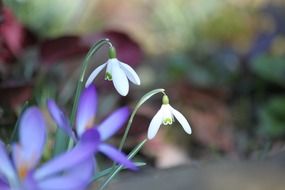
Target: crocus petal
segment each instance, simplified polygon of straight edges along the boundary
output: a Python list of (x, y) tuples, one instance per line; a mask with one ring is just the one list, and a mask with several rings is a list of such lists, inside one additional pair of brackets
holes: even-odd
[(3, 190), (10, 190), (10, 189), (7, 183), (0, 177), (0, 189)]
[(114, 112), (99, 125), (98, 128), (97, 128), (100, 134), (101, 141), (104, 141), (110, 137), (118, 131), (123, 125), (126, 121), (129, 115), (129, 111), (127, 107), (124, 107), (119, 109)]
[(51, 100), (48, 100), (47, 102), (47, 106), (50, 114), (51, 116), (54, 120), (59, 128), (61, 129), (68, 135), (75, 140), (75, 138), (68, 120), (63, 113), (56, 104), (55, 101)]
[(117, 62), (112, 62), (112, 77), (113, 83), (116, 89), (120, 95), (125, 96), (128, 94), (129, 89), (129, 85), (127, 77), (123, 70), (120, 68), (118, 60)]
[(63, 175), (56, 175), (48, 178), (39, 182), (39, 186), (41, 190), (67, 190), (65, 189), (72, 190), (81, 190), (85, 189), (89, 182), (93, 174), (94, 167), (94, 163), (92, 158), (91, 158), (73, 167), (70, 171), (66, 171)]
[(186, 133), (191, 134), (192, 132), (191, 128), (188, 122), (184, 116), (178, 111), (172, 107), (170, 106), (171, 111), (175, 117), (179, 122), (183, 128)]
[(151, 121), (148, 129), (148, 133), (147, 135), (148, 139), (153, 139), (157, 133), (160, 127), (160, 126), (162, 123), (163, 117), (162, 119), (163, 113), (161, 108), (156, 114)]
[(85, 132), (82, 136), (79, 142), (76, 147), (75, 147), (68, 152), (62, 154), (46, 163), (39, 168), (35, 173), (35, 178), (38, 180), (56, 174), (65, 170), (67, 170), (88, 159), (91, 158), (96, 151), (98, 147), (99, 143), (99, 132), (94, 128), (95, 129), (90, 129)]
[(37, 182), (34, 178), (33, 173), (31, 170), (26, 177), (24, 181), (23, 180), (21, 185), (23, 189), (28, 190), (39, 190), (39, 187)]
[(97, 96), (96, 92), (95, 87), (91, 85), (83, 91), (80, 97), (77, 111), (76, 122), (76, 127), (77, 133), (80, 137), (84, 132), (85, 130), (92, 127), (93, 126), (93, 122), (96, 111), (97, 105)]
[(19, 131), (19, 135), (20, 145), (22, 147), (23, 153), (28, 160), (28, 156), (29, 157), (30, 165), (32, 161), (34, 166), (35, 165), (36, 165), (41, 157), (45, 145), (46, 137), (46, 131), (44, 119), (42, 114), (38, 108), (36, 107), (29, 107), (24, 113), (20, 121)]
[(137, 170), (137, 168), (124, 154), (113, 147), (109, 145), (105, 144), (100, 144), (99, 148), (99, 152), (100, 151), (114, 161), (118, 163), (123, 165), (125, 167), (133, 170)]
[(139, 77), (132, 67), (131, 67), (127, 64), (120, 62), (120, 65), (123, 70), (126, 74), (129, 80), (135, 84), (138, 85), (140, 85), (140, 79)]
[(9, 179), (11, 180), (15, 179), (16, 175), (15, 176), (15, 171), (10, 160), (6, 151), (5, 148), (5, 147), (1, 140), (0, 143), (0, 175), (4, 175), (5, 176)]
[(103, 64), (98, 67), (91, 73), (86, 82), (85, 87), (88, 87), (94, 80), (97, 76), (103, 69), (106, 65), (108, 63), (105, 63)]

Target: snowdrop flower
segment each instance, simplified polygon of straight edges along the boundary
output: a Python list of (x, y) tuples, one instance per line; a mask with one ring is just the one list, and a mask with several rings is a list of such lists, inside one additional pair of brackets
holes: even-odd
[(109, 60), (105, 63), (96, 68), (90, 75), (86, 82), (85, 87), (88, 87), (94, 80), (101, 71), (106, 67), (107, 67), (105, 76), (105, 80), (112, 81), (116, 89), (120, 95), (125, 96), (128, 94), (129, 88), (129, 84), (128, 79), (133, 83), (137, 85), (140, 85), (140, 79), (135, 71), (128, 65), (120, 61), (116, 58), (116, 51), (114, 47), (110, 47), (109, 52)]
[(149, 140), (150, 139), (153, 139), (157, 133), (161, 125), (161, 124), (166, 125), (171, 125), (174, 121), (174, 117), (177, 119), (186, 133), (190, 134), (192, 133), (191, 128), (185, 117), (178, 111), (172, 107), (169, 103), (169, 100), (167, 95), (164, 95), (162, 99), (162, 105), (160, 109), (153, 118), (150, 123), (147, 136)]

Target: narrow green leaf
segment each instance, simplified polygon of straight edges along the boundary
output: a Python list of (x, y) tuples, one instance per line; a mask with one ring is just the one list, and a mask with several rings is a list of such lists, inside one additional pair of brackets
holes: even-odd
[[(100, 187), (99, 190), (103, 190), (116, 175), (117, 174), (123, 169), (123, 166), (121, 165), (118, 166), (117, 165), (113, 171), (112, 171), (110, 175), (104, 182)], [(147, 139), (145, 139), (133, 149), (128, 156), (128, 159), (131, 160), (139, 151), (147, 141)]]
[(17, 140), (18, 129), (19, 127), (21, 117), (24, 112), (29, 106), (29, 103), (30, 102), (26, 101), (21, 108), (21, 110), (15, 125), (10, 138), (10, 143), (11, 143)]
[(68, 141), (69, 137), (58, 127), (57, 126), (55, 141), (53, 156), (54, 156), (58, 155), (66, 150), (68, 146)]
[[(115, 168), (112, 167), (108, 168), (104, 170), (99, 172), (93, 177), (91, 181), (95, 181), (111, 173), (114, 169)], [(145, 166), (147, 164), (144, 162), (134, 162), (135, 165), (139, 167)], [(127, 168), (122, 168), (125, 169)]]

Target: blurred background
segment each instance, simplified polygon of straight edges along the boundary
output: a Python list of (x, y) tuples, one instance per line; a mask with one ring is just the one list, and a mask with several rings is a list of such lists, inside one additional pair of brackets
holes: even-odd
[[(193, 128), (193, 135), (187, 136), (177, 122), (171, 127), (162, 127), (157, 138), (147, 144), (141, 154), (142, 159), (148, 160), (154, 167), (163, 168), (205, 160), (213, 160), (225, 158), (236, 160), (259, 160), (283, 151), (285, 146), (285, 0), (129, 0), (114, 1), (108, 0), (71, 0), (67, 1), (55, 0), (5, 0), (1, 3), (0, 25), (0, 133), (2, 138), (7, 139), (25, 102), (29, 100), (28, 104), (37, 103), (45, 110), (45, 102), (48, 97), (54, 98), (63, 106), (70, 109), (81, 64), (85, 54), (93, 43), (102, 38), (110, 38), (118, 52), (118, 58), (135, 68), (142, 80), (141, 87), (132, 86), (128, 97), (120, 97), (115, 91), (111, 83), (103, 80), (103, 74), (95, 81), (99, 94), (100, 105), (97, 122), (101, 120), (116, 107), (127, 104), (133, 106), (146, 93), (155, 88), (165, 88), (170, 98), (172, 106), (184, 113)], [(134, 122), (126, 151), (138, 143), (145, 135), (149, 122), (161, 105), (161, 97), (154, 98), (141, 108)], [(107, 59), (106, 49), (102, 48), (91, 63), (89, 72)]]

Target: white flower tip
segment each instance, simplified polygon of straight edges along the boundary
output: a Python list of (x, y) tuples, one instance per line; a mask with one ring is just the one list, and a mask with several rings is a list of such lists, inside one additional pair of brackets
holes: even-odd
[(171, 106), (171, 110), (173, 114), (178, 121), (181, 125), (184, 130), (187, 134), (191, 134), (192, 132), (191, 128), (188, 122), (184, 116), (178, 111), (172, 107)]
[(141, 83), (141, 82), (139, 78), (138, 79), (136, 82), (136, 83), (133, 84), (140, 85)]
[(156, 135), (162, 123), (162, 121), (163, 117), (162, 119), (163, 113), (161, 109), (155, 114), (155, 115), (151, 121), (149, 126), (147, 134), (147, 138), (150, 140), (154, 138)]
[(89, 87), (90, 85), (93, 81), (88, 81), (87, 79), (87, 82), (85, 84), (85, 88)]
[(151, 140), (155, 137), (155, 135), (148, 133), (147, 136), (148, 139)]
[(152, 127), (150, 126), (147, 134), (147, 138), (150, 140), (152, 140), (156, 135), (160, 126), (160, 124), (158, 127), (156, 126), (157, 127), (153, 126)]
[(123, 96), (127, 96), (128, 92), (129, 91), (122, 92), (118, 91), (119, 94)]
[(93, 82), (97, 76), (107, 64), (107, 62), (103, 64), (98, 67), (93, 71), (92, 72), (89, 76), (85, 84), (85, 87), (88, 87), (92, 82), (93, 84)]
[(185, 126), (183, 127), (186, 133), (190, 135), (191, 133), (192, 135), (192, 131), (190, 125), (187, 125), (190, 127)]
[[(123, 96), (127, 96), (127, 95), (129, 91), (129, 87), (127, 85), (127, 87), (124, 85), (115, 85), (115, 88), (120, 95)], [(115, 82), (114, 80), (113, 82)]]

